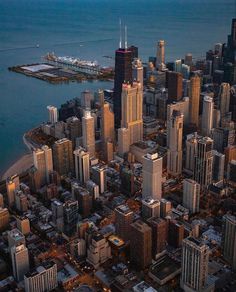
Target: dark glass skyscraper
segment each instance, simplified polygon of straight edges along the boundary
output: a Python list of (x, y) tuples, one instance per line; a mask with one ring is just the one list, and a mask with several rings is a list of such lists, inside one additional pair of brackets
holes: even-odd
[(115, 122), (116, 128), (120, 128), (121, 118), (121, 104), (122, 84), (125, 82), (132, 82), (132, 60), (133, 52), (128, 49), (123, 48), (119, 48), (116, 52), (115, 59), (115, 70), (114, 91), (114, 104)]

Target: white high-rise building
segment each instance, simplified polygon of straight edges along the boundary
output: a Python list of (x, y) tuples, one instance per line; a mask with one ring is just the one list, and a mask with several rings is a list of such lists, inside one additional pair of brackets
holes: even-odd
[(159, 70), (164, 70), (166, 68), (165, 63), (165, 42), (164, 40), (160, 40), (159, 42), (158, 40), (157, 46), (156, 63), (156, 68)]
[(121, 127), (130, 129), (129, 130), (130, 138), (130, 145), (136, 142), (144, 140), (143, 139), (143, 116), (142, 118), (143, 110), (143, 91), (139, 82), (133, 82), (133, 85), (127, 84), (123, 84), (122, 87), (122, 97), (121, 101), (122, 107), (122, 114)]
[(212, 181), (212, 177), (213, 157), (213, 141), (211, 138), (207, 137), (203, 137), (198, 139), (197, 144), (197, 154), (195, 155), (194, 172), (194, 180), (200, 184), (202, 189), (203, 188), (207, 188)]
[(174, 71), (177, 72), (181, 73), (182, 69), (182, 60), (181, 59), (177, 59), (176, 61), (175, 59), (174, 66)]
[[(208, 271), (209, 251), (209, 247), (196, 239), (192, 237), (187, 237), (189, 238), (184, 239), (182, 243), (182, 261), (181, 268), (182, 266), (181, 280), (180, 284), (182, 289), (187, 292), (199, 292), (204, 291), (207, 286)], [(211, 291), (213, 290), (208, 290)]]
[(198, 183), (191, 179), (184, 179), (183, 184), (183, 205), (186, 209), (187, 207), (191, 213), (195, 213), (199, 212), (200, 194), (200, 186)]
[(84, 149), (80, 147), (74, 151), (75, 161), (75, 167), (76, 179), (80, 181), (83, 185), (84, 184), (90, 179), (90, 166), (89, 153), (84, 150)]
[(20, 281), (24, 279), (24, 275), (29, 271), (29, 261), (28, 250), (25, 246), (24, 244), (21, 244), (17, 246), (13, 246), (11, 249), (11, 256), (13, 272), (14, 278), (18, 281)]
[(219, 96), (219, 100), (220, 110), (221, 119), (229, 112), (230, 98), (230, 84), (228, 83), (222, 83), (220, 87), (218, 98)]
[(92, 167), (92, 180), (99, 186), (99, 190), (100, 194), (104, 193), (107, 189), (106, 174), (106, 167), (103, 165), (96, 165)]
[(133, 62), (132, 63), (132, 67), (133, 77), (134, 81), (136, 81), (140, 83), (141, 85), (141, 89), (143, 89), (143, 67), (142, 62), (139, 58), (135, 58)]
[(29, 272), (24, 276), (24, 280), (25, 290), (27, 292), (47, 292), (52, 290), (56, 288), (58, 284), (57, 281), (57, 267), (56, 263), (55, 263), (51, 261), (47, 262), (44, 262), (44, 263), (33, 270)]
[(201, 126), (202, 135), (210, 137), (211, 135), (211, 131), (213, 127), (213, 116), (214, 104), (213, 99), (209, 96), (205, 96), (203, 102), (202, 122), (202, 128)]
[(19, 180), (19, 176), (17, 175), (15, 175), (8, 178), (7, 178), (6, 182), (7, 196), (8, 202), (8, 206), (11, 207), (14, 205), (15, 199), (15, 193), (19, 188), (20, 183)]
[(49, 148), (46, 144), (39, 149), (34, 150), (33, 153), (34, 166), (37, 170), (40, 182), (40, 186), (42, 186), (49, 182), (49, 175), (52, 170), (53, 172), (53, 163), (52, 154), (52, 150), (53, 149)]
[(179, 111), (174, 110), (171, 117), (167, 122), (167, 148), (168, 146), (167, 155), (167, 170), (170, 175), (174, 176), (178, 176), (181, 174), (182, 170), (182, 150), (183, 128), (183, 118), (184, 118), (183, 114)]
[(58, 112), (56, 107), (49, 105), (51, 106), (47, 106), (48, 111), (49, 115), (49, 122), (52, 124), (56, 123), (57, 121), (58, 123)]
[(94, 121), (94, 117), (92, 117), (91, 113), (89, 110), (85, 110), (84, 115), (84, 117), (82, 117), (82, 125), (83, 143), (83, 147), (87, 150), (85, 151), (89, 152), (90, 157), (93, 157), (95, 154), (95, 134)]
[(144, 199), (147, 198), (158, 199), (160, 200), (162, 196), (162, 166), (163, 162), (162, 157), (158, 157), (157, 153), (153, 154), (147, 154), (143, 156), (143, 183), (142, 196)]

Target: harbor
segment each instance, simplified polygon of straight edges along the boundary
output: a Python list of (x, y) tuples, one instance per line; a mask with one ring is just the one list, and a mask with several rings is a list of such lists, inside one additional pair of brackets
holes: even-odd
[(54, 53), (49, 53), (43, 57), (43, 62), (39, 63), (20, 65), (7, 68), (14, 72), (23, 74), (27, 76), (36, 78), (53, 84), (75, 82), (93, 81), (94, 80), (106, 81), (113, 80), (114, 76), (114, 69), (110, 67), (102, 67), (98, 65), (96, 61), (90, 61), (82, 60), (78, 58), (65, 56), (60, 57), (55, 55)]

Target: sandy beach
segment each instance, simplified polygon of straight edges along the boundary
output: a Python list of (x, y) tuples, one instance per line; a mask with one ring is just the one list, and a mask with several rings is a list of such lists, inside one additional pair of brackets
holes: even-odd
[(32, 153), (31, 153), (23, 156), (12, 165), (3, 175), (1, 179), (4, 180), (8, 177), (15, 174), (19, 174), (29, 169), (33, 164), (33, 157)]

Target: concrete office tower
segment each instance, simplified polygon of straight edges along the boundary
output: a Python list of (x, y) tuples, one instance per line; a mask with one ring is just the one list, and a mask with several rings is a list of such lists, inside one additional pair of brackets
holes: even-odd
[(90, 166), (89, 153), (85, 151), (82, 147), (80, 147), (74, 151), (75, 163), (75, 167), (76, 179), (80, 181), (81, 184), (85, 184), (90, 178)]
[(129, 129), (125, 128), (119, 128), (118, 131), (118, 154), (122, 157), (125, 153), (129, 151), (130, 141), (130, 133)]
[(96, 165), (92, 167), (92, 180), (99, 186), (99, 190), (100, 194), (103, 194), (107, 189), (106, 172), (106, 166), (102, 165)]
[(81, 95), (81, 106), (86, 109), (90, 109), (91, 107), (91, 102), (93, 99), (94, 98), (92, 93), (88, 90), (86, 90), (82, 92)]
[(3, 208), (4, 206), (4, 201), (3, 196), (0, 192), (0, 207)]
[(30, 233), (30, 222), (28, 218), (26, 217), (22, 217), (24, 218), (17, 218), (17, 227), (23, 235), (26, 235)]
[(155, 217), (160, 217), (160, 202), (159, 200), (155, 200), (150, 198), (147, 198), (142, 200), (142, 217), (145, 219), (147, 219)]
[(190, 213), (194, 214), (199, 212), (200, 194), (200, 184), (199, 184), (195, 181), (191, 179), (184, 179), (183, 184), (183, 206), (188, 209), (189, 209)]
[(52, 124), (56, 124), (54, 123), (58, 122), (58, 112), (56, 107), (49, 105), (51, 106), (47, 106), (48, 111), (49, 115), (49, 122)]
[(53, 169), (52, 149), (50, 148), (46, 145), (45, 145), (38, 149), (34, 150), (33, 153), (34, 166), (37, 170), (37, 172), (39, 183), (39, 187), (41, 187), (46, 184), (49, 183), (49, 173), (54, 170)]
[(11, 207), (14, 205), (15, 201), (15, 190), (16, 192), (19, 188), (20, 183), (19, 181), (19, 177), (18, 175), (14, 175), (8, 178), (7, 178), (6, 182), (7, 196), (8, 206)]
[(147, 224), (140, 220), (138, 220), (131, 224), (130, 237), (130, 257), (131, 263), (136, 267), (134, 268), (142, 270), (146, 268), (151, 264), (152, 260), (152, 230)]
[(160, 212), (161, 210), (160, 214), (162, 218), (165, 218), (171, 210), (172, 208), (172, 203), (169, 201), (163, 198), (163, 199), (160, 200)]
[(184, 126), (188, 126), (189, 124), (189, 110), (190, 102), (189, 97), (185, 97), (180, 101), (171, 103), (167, 105), (167, 121), (171, 119), (172, 114), (174, 110), (179, 111), (184, 115)]
[(185, 58), (184, 63), (189, 66), (192, 66), (193, 62), (193, 57), (191, 53), (189, 53), (185, 55)]
[(175, 176), (175, 177), (180, 175), (182, 171), (182, 149), (183, 127), (183, 115), (181, 112), (177, 111), (174, 110), (172, 114), (171, 119), (167, 121), (167, 148), (168, 146), (167, 155), (167, 170), (170, 175)]
[(86, 259), (89, 263), (93, 265), (95, 269), (98, 269), (100, 265), (101, 265), (106, 262), (106, 261), (112, 257), (111, 254), (111, 247), (108, 242), (106, 238), (101, 234), (97, 234), (93, 236), (90, 244), (87, 250), (87, 259)]
[(122, 83), (127, 82), (131, 83), (133, 78), (132, 77), (132, 51), (128, 49), (125, 45), (124, 48), (121, 40), (120, 43), (120, 47), (117, 51), (116, 49), (115, 58), (115, 68), (114, 89), (114, 104), (115, 122), (116, 128), (120, 128), (121, 123), (122, 109), (122, 104), (121, 100), (122, 92)]
[(228, 165), (227, 174), (227, 178), (230, 184), (234, 186), (235, 188), (236, 184), (236, 160), (231, 160)]
[(223, 218), (223, 228), (222, 239), (223, 255), (225, 259), (229, 262), (234, 270), (236, 270), (236, 217), (231, 215), (225, 215)]
[(174, 66), (174, 71), (177, 72), (181, 73), (182, 69), (182, 60), (181, 59), (177, 59), (176, 61), (175, 59)]
[(209, 251), (209, 247), (196, 239), (192, 237), (189, 237), (183, 240), (182, 249), (182, 262), (181, 266), (182, 268), (181, 279), (180, 283), (181, 287), (184, 291), (206, 291), (204, 289), (207, 285), (208, 271)]
[(190, 71), (190, 67), (188, 65), (184, 64), (182, 64), (181, 68), (181, 72), (183, 76), (184, 79), (189, 79)]
[(143, 110), (143, 92), (141, 86), (141, 84), (137, 82), (133, 82), (133, 85), (127, 84), (129, 83), (124, 83), (122, 87), (122, 117), (121, 126), (124, 128), (128, 128), (130, 133), (130, 144), (143, 140), (143, 116), (142, 118)]
[(53, 146), (53, 158), (54, 170), (56, 170), (59, 174), (60, 175), (66, 175), (69, 173), (73, 173), (74, 169), (73, 156), (72, 143), (73, 142), (65, 138), (64, 138), (55, 142)]
[(165, 41), (163, 40), (159, 40), (161, 41), (158, 41), (157, 45), (156, 62), (156, 69), (160, 70), (160, 71), (165, 69), (166, 68), (165, 63)]
[(183, 83), (183, 78), (181, 73), (177, 72), (173, 72), (169, 71), (168, 73), (167, 71), (167, 77), (168, 95), (168, 99), (171, 101), (178, 101), (182, 99)]
[(115, 222), (116, 234), (120, 237), (125, 241), (127, 241), (131, 239), (130, 231), (131, 229), (131, 223), (132, 223), (134, 219), (134, 215), (133, 211), (131, 211), (127, 205), (119, 205), (115, 210)]
[(94, 123), (94, 119), (92, 116), (90, 111), (86, 110), (82, 119), (82, 124), (83, 142), (83, 147), (87, 150), (85, 151), (89, 152), (90, 157), (93, 157), (95, 154), (95, 132)]
[(143, 68), (142, 61), (139, 59), (137, 58), (136, 57), (132, 63), (132, 68), (133, 80), (138, 82), (141, 84), (141, 88), (143, 91)]
[(225, 117), (225, 115), (229, 112), (230, 98), (230, 84), (228, 83), (223, 83), (220, 85), (219, 96), (218, 94), (220, 109), (221, 119)]
[(8, 244), (9, 250), (14, 246), (24, 244), (25, 246), (25, 236), (16, 228), (14, 229), (13, 229), (9, 231), (8, 232)]
[(198, 138), (197, 147), (197, 153), (195, 157), (194, 170), (194, 180), (200, 184), (202, 189), (203, 188), (207, 188), (212, 181), (212, 177), (213, 157), (213, 141), (211, 138), (207, 137), (203, 137), (199, 139)]
[(154, 259), (156, 255), (162, 252), (166, 249), (168, 233), (168, 222), (165, 220), (161, 218), (151, 218), (147, 220), (148, 225), (151, 227), (152, 231), (152, 255)]
[(158, 157), (158, 153), (152, 154), (147, 153), (149, 154), (144, 155), (143, 158), (143, 181), (142, 196), (145, 200), (147, 198), (158, 199), (160, 200), (162, 196), (162, 171), (163, 161), (162, 157)]
[(208, 138), (211, 134), (211, 131), (213, 127), (213, 114), (214, 104), (213, 99), (209, 96), (205, 96), (203, 101), (203, 105), (202, 122), (201, 131), (203, 136), (208, 136)]
[(223, 181), (224, 177), (224, 173), (225, 159), (225, 155), (214, 150), (213, 151), (213, 163), (212, 174), (212, 178), (213, 182), (216, 182)]
[(11, 250), (11, 259), (12, 263), (13, 275), (17, 282), (21, 281), (24, 279), (24, 275), (29, 271), (29, 259), (28, 250), (23, 243), (19, 245), (11, 247), (10, 252)]
[[(102, 147), (103, 159), (107, 162), (108, 162), (113, 159), (114, 143), (115, 139), (114, 135), (115, 131), (114, 122), (114, 114), (111, 109), (109, 103), (103, 103), (105, 102), (101, 103), (101, 131)], [(111, 145), (111, 151), (109, 148), (110, 143)]]
[(186, 153), (185, 168), (188, 172), (192, 174), (194, 170), (195, 161), (195, 157), (197, 152), (197, 147), (198, 135), (196, 131), (195, 133), (188, 135), (186, 141)]
[(50, 291), (54, 290), (57, 286), (58, 285), (57, 280), (57, 264), (51, 261), (48, 261), (43, 263), (39, 266), (25, 274), (24, 279), (25, 292), (43, 292)]
[(9, 221), (10, 215), (9, 217), (9, 212), (7, 208), (4, 208), (0, 207), (0, 232), (1, 232), (8, 227)]
[(201, 81), (199, 76), (192, 76), (190, 80), (190, 85), (189, 96), (190, 100), (189, 109), (190, 113), (189, 114), (190, 120), (189, 120), (191, 124), (194, 124), (197, 128), (199, 124), (199, 108), (201, 85)]
[(51, 204), (52, 216), (52, 220), (58, 230), (63, 231), (64, 223), (64, 216), (63, 203), (60, 201), (55, 199), (53, 200), (52, 200)]

